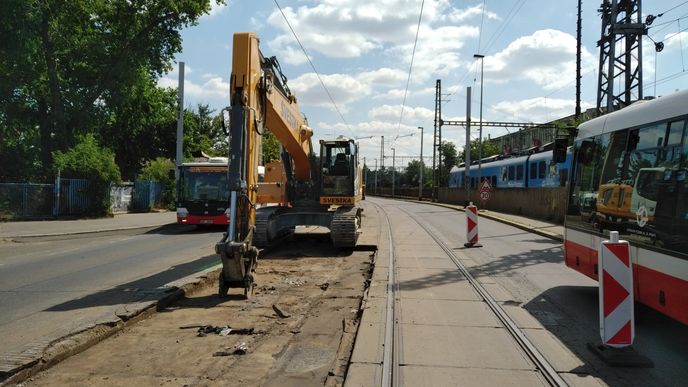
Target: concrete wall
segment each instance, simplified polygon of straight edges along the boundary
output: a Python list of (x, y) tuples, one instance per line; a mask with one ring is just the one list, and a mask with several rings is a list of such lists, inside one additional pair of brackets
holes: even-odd
[[(562, 224), (566, 210), (567, 193), (568, 187), (560, 187), (544, 189), (505, 189), (492, 191), (490, 200), (483, 205), (479, 198), (479, 193), (476, 189), (471, 191), (470, 200), (480, 208), (530, 217)], [(438, 202), (463, 205), (466, 201), (466, 191), (453, 188), (439, 188), (438, 193)], [(418, 188), (408, 188), (400, 187), (395, 189), (395, 197), (418, 198)], [(391, 196), (391, 188), (378, 188), (378, 196)], [(429, 200), (433, 191), (428, 189), (424, 191), (424, 199)], [(367, 194), (373, 196), (373, 192)]]
[[(566, 210), (567, 186), (547, 189), (512, 189), (492, 190), (490, 199), (483, 205), (479, 198), (478, 190), (471, 191), (470, 200), (480, 208), (519, 215), (551, 221), (558, 223), (563, 223)], [(455, 204), (463, 204), (466, 200), (466, 194), (465, 190), (441, 188), (438, 194), (438, 198), (440, 202)]]

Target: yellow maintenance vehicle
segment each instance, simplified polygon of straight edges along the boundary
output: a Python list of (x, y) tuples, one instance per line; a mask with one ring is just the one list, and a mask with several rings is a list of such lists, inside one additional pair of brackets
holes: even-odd
[[(357, 144), (351, 139), (340, 137), (334, 140), (320, 141), (320, 154), (316, 157), (311, 140), (313, 132), (299, 109), (296, 98), (289, 89), (277, 59), (264, 57), (259, 48), (259, 39), (255, 33), (235, 33), (233, 38), (232, 71), (230, 81), (229, 130), (229, 154), (228, 177), (230, 220), (228, 231), (215, 248), (222, 260), (223, 268), (219, 280), (219, 296), (225, 296), (230, 288), (244, 288), (244, 296), (250, 296), (254, 281), (253, 274), (257, 261), (259, 247), (267, 246), (284, 234), (293, 231), (296, 226), (310, 225), (328, 227), (334, 247), (353, 248), (360, 233), (362, 209), (356, 203), (362, 199), (362, 170), (359, 165)], [(271, 131), (281, 144), (281, 162), (267, 168), (283, 168), (283, 177), (264, 183), (258, 181), (262, 135)]]

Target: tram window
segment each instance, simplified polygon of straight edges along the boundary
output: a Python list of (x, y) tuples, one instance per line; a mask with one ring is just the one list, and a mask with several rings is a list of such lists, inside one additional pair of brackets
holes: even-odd
[(535, 162), (531, 162), (533, 163), (530, 163), (530, 173), (529, 178), (532, 179), (536, 179), (537, 177), (537, 165), (539, 165)]
[(508, 169), (508, 180), (510, 181), (514, 180), (514, 166), (509, 166)]
[(538, 165), (539, 171), (538, 169), (539, 175), (538, 177), (543, 180), (546, 176), (546, 165), (544, 161), (541, 161)]
[(471, 177), (470, 180), (470, 188), (475, 188), (475, 177)]
[(492, 176), (491, 178), (492, 182), (492, 187), (495, 188), (497, 183), (497, 178), (496, 176)]
[(669, 145), (680, 144), (684, 126), (685, 121), (681, 120), (682, 121), (676, 121), (669, 123), (669, 131), (667, 144)]
[(522, 180), (523, 178), (523, 165), (518, 165), (517, 168), (517, 175), (516, 179), (518, 180)]
[(631, 137), (637, 142), (634, 148), (638, 150), (659, 147), (664, 146), (664, 142), (666, 134), (667, 125), (666, 123), (662, 123), (639, 129), (632, 132)]

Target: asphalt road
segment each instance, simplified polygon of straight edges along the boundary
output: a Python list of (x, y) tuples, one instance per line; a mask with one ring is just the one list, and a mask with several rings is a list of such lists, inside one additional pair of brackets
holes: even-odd
[(115, 320), (130, 307), (155, 297), (170, 289), (164, 285), (218, 263), (213, 250), (215, 242), (220, 241), (222, 229), (191, 231), (182, 231), (174, 226), (146, 231), (124, 231), (44, 238), (25, 239), (21, 242), (0, 242), (0, 354), (43, 345), (52, 338), (80, 330), (95, 323)]
[[(599, 343), (598, 291), (597, 283), (565, 266), (563, 262), (563, 251), (560, 243), (483, 217), (479, 220), (480, 240), (483, 248), (464, 249), (466, 230), (464, 213), (429, 205), (397, 202), (396, 205), (413, 214), (430, 227), (461, 256), (473, 261), (470, 271), (476, 277), (488, 276), (507, 293), (496, 297), (504, 297), (509, 303), (524, 308), (553, 334), (582, 361), (580, 368), (572, 371), (596, 376), (609, 385), (618, 386), (641, 385), (684, 385), (688, 377), (688, 327), (671, 320), (648, 308), (636, 305), (636, 339), (633, 347), (655, 363), (654, 368), (613, 368), (606, 365), (587, 348), (587, 343)], [(380, 200), (384, 205), (389, 205), (389, 200)]]

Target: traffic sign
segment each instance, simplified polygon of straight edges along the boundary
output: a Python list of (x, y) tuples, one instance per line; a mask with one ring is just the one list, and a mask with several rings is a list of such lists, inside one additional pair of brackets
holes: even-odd
[(486, 200), (487, 202), (490, 198), (490, 192), (486, 190), (481, 190), (480, 193), (480, 199), (485, 202)]
[(486, 177), (482, 182), (480, 187), (480, 191), (491, 191), (492, 189), (488, 179)]

